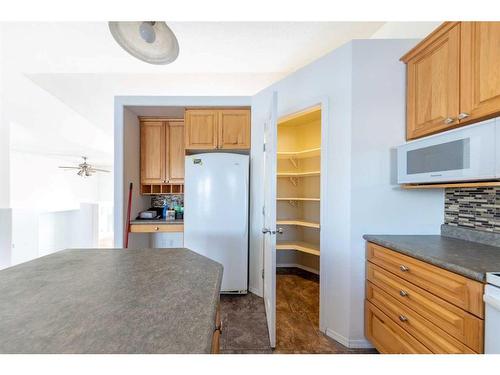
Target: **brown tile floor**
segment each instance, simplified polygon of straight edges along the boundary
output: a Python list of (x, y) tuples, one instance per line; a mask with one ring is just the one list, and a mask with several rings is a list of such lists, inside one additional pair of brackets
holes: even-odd
[(355, 350), (347, 348), (326, 336), (318, 330), (319, 308), (319, 281), (316, 275), (294, 268), (279, 268), (277, 276), (277, 339), (275, 351), (270, 348), (263, 299), (253, 294), (241, 295), (221, 295), (221, 311), (224, 328), (221, 340), (221, 352), (226, 354), (237, 353), (331, 353), (373, 353), (373, 350)]

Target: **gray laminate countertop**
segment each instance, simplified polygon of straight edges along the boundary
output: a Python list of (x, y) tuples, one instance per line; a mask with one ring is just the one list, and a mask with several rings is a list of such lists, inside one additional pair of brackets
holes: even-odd
[(478, 281), (485, 282), (487, 272), (496, 272), (500, 271), (500, 247), (491, 246), (475, 242), (467, 241), (439, 235), (364, 235), (363, 238), (369, 241), (450, 271)]
[(210, 353), (223, 270), (222, 265), (186, 249), (73, 249), (58, 252), (0, 271), (0, 353)]

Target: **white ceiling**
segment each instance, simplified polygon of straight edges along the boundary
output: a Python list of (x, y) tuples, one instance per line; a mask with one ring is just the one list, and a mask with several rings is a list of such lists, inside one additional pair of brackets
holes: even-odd
[(19, 45), (19, 68), (28, 73), (146, 73), (150, 74), (165, 73), (249, 73), (290, 72), (300, 67), (352, 39), (361, 38), (368, 38), (382, 26), (383, 22), (233, 22), (173, 22), (168, 24), (179, 39), (180, 51), (178, 59), (171, 64), (160, 66), (150, 65), (137, 60), (121, 49), (111, 36), (106, 22), (94, 23), (10, 23), (4, 30), (13, 38), (7, 38), (6, 43), (14, 43)]
[[(122, 50), (113, 39), (105, 22), (74, 23), (1, 23), (3, 47), (2, 62), (4, 72), (21, 74), (26, 77), (38, 88), (47, 92), (95, 126), (91, 134), (98, 134), (98, 129), (108, 135), (107, 142), (111, 142), (113, 131), (113, 102), (116, 95), (252, 95), (267, 86), (352, 39), (365, 39), (373, 37), (394, 38), (400, 37), (421, 38), (433, 29), (438, 23), (328, 22), (211, 22), (173, 22), (168, 24), (178, 37), (180, 48), (179, 58), (170, 65), (160, 66), (143, 63)], [(55, 140), (48, 143), (53, 153)]]

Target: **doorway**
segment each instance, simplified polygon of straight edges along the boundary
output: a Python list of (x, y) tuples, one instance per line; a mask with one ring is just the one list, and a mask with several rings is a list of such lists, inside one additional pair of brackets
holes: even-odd
[(320, 237), (321, 211), (321, 106), (316, 106), (279, 119), (277, 124), (276, 171), (276, 224), (277, 228), (276, 249), (276, 350), (286, 352), (315, 352), (320, 343), (322, 334), (319, 327), (320, 295), (320, 257), (321, 241)]

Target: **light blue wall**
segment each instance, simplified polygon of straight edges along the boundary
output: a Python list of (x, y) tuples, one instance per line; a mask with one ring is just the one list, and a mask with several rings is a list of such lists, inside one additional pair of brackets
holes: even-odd
[(395, 172), (390, 149), (405, 141), (405, 81), (404, 66), (398, 58), (414, 44), (415, 40), (367, 40), (348, 43), (257, 94), (252, 101), (252, 155), (250, 265), (250, 287), (257, 292), (263, 289), (259, 271), (262, 267), (262, 236), (261, 232), (263, 192), (262, 148), (263, 128), (272, 92), (277, 90), (280, 116), (290, 113), (321, 98), (326, 98), (328, 105), (328, 119), (327, 150), (328, 154), (327, 187), (322, 193), (322, 199), (326, 199), (327, 220), (321, 223), (321, 230), (328, 235), (321, 247), (322, 285), (324, 289), (323, 310), (323, 329), (331, 336), (346, 345), (357, 347), (368, 346), (363, 333), (364, 265), (365, 259), (363, 233), (438, 233), (442, 219), (443, 191), (402, 191), (391, 179)]
[(361, 236), (366, 233), (377, 234), (439, 234), (441, 224), (443, 220), (444, 194), (442, 190), (428, 190), (414, 191), (402, 190), (396, 182), (396, 170), (395, 147), (405, 142), (405, 112), (406, 100), (405, 65), (398, 59), (416, 44), (416, 40), (359, 40), (353, 42), (351, 150), (351, 267), (350, 336), (355, 339), (363, 337), (363, 307), (365, 271), (365, 243)]
[[(273, 91), (278, 92), (278, 115), (282, 116), (309, 106), (326, 98), (328, 109), (327, 159), (328, 167), (327, 180), (328, 190), (322, 193), (322, 199), (326, 199), (328, 220), (322, 223), (322, 231), (329, 234), (322, 246), (322, 264), (326, 265), (327, 279), (322, 281), (322, 286), (335, 285), (340, 287), (329, 288), (325, 294), (326, 299), (322, 301), (324, 311), (332, 311), (324, 320), (326, 327), (337, 326), (345, 328), (344, 336), (348, 334), (348, 309), (334, 309), (334, 305), (339, 301), (349, 301), (349, 268), (350, 256), (348, 251), (334, 251), (334, 249), (348, 249), (350, 238), (350, 156), (351, 88), (352, 46), (348, 44), (335, 50), (326, 56), (303, 68), (254, 96), (252, 103), (252, 168), (251, 197), (250, 274), (250, 288), (255, 291), (262, 291), (262, 280), (259, 276), (259, 271), (262, 267), (262, 235), (260, 229), (262, 228), (263, 180), (262, 159), (263, 125), (269, 108), (270, 98)], [(335, 270), (330, 266), (335, 265)]]

